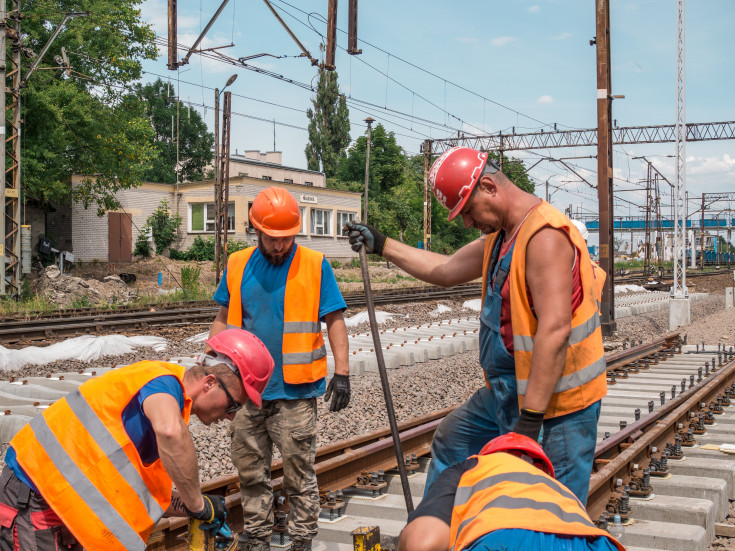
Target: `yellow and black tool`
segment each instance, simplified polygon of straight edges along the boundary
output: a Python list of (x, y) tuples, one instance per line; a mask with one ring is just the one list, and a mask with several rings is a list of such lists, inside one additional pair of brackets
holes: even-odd
[(360, 527), (352, 531), (353, 541), (353, 545), (354, 551), (381, 551), (380, 536), (380, 532), (379, 527)]
[(200, 526), (209, 524), (201, 520), (190, 518), (189, 521), (187, 539), (187, 551), (234, 551), (237, 546), (237, 537), (234, 536), (226, 524), (218, 530), (209, 530)]

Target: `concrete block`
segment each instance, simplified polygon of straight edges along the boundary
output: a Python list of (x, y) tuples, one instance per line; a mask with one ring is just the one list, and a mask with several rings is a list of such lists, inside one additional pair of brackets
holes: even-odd
[(669, 330), (672, 331), (682, 326), (690, 324), (691, 318), (691, 305), (689, 297), (685, 298), (671, 298), (669, 301)]
[(665, 495), (683, 498), (692, 498), (708, 500), (714, 504), (713, 514), (716, 521), (722, 521), (728, 513), (729, 505), (727, 484), (724, 480), (707, 478), (699, 476), (692, 476), (678, 475), (667, 478), (652, 477), (651, 484), (656, 495)]
[(693, 457), (685, 457), (685, 460), (669, 460), (668, 463), (670, 472), (674, 475), (680, 474), (685, 475), (697, 476), (724, 480), (728, 486), (728, 499), (735, 499), (735, 462), (727, 459), (713, 459)]
[(657, 495), (651, 500), (646, 500), (631, 498), (630, 503), (633, 519), (662, 522), (671, 522), (677, 524), (689, 524), (704, 527), (709, 542), (714, 539), (715, 531), (714, 504), (709, 500), (689, 498), (684, 500), (678, 497), (662, 495)]
[(735, 307), (735, 287), (726, 287), (725, 290), (725, 309), (727, 309)]
[(319, 540), (345, 544), (352, 544), (352, 539), (351, 532), (357, 528), (379, 524), (381, 536), (388, 536), (397, 537), (405, 526), (406, 522), (397, 520), (381, 519), (378, 524), (373, 518), (355, 517), (346, 515), (339, 522), (331, 523), (319, 521)]
[(640, 520), (625, 527), (625, 545), (680, 551), (706, 551), (709, 543), (705, 529), (699, 526), (676, 524), (672, 523)]
[(0, 444), (7, 444), (20, 429), (31, 420), (31, 417), (20, 415), (12, 415), (8, 416), (2, 415), (0, 418)]

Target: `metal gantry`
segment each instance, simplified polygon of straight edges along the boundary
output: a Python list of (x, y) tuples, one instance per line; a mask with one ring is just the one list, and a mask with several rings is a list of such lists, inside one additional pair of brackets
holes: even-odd
[(674, 275), (671, 295), (675, 298), (683, 298), (688, 297), (688, 291), (686, 285), (686, 226), (686, 144), (687, 140), (685, 110), (685, 49), (684, 0), (677, 0), (677, 104), (676, 109), (677, 117), (675, 130), (676, 148), (676, 174), (674, 203), (675, 207), (674, 242)]

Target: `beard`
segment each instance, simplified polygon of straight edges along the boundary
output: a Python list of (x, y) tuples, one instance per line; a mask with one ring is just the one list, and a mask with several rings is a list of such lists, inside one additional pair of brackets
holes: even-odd
[(291, 246), (283, 253), (278, 255), (273, 254), (267, 250), (264, 244), (260, 235), (258, 237), (258, 247), (261, 253), (272, 265), (277, 266), (281, 266), (289, 257), (295, 245), (295, 240), (291, 242)]

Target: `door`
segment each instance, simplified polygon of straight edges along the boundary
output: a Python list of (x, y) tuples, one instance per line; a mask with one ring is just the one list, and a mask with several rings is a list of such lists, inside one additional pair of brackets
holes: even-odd
[(108, 215), (108, 261), (113, 263), (122, 262), (132, 262), (132, 218), (130, 214), (124, 213), (110, 212)]

